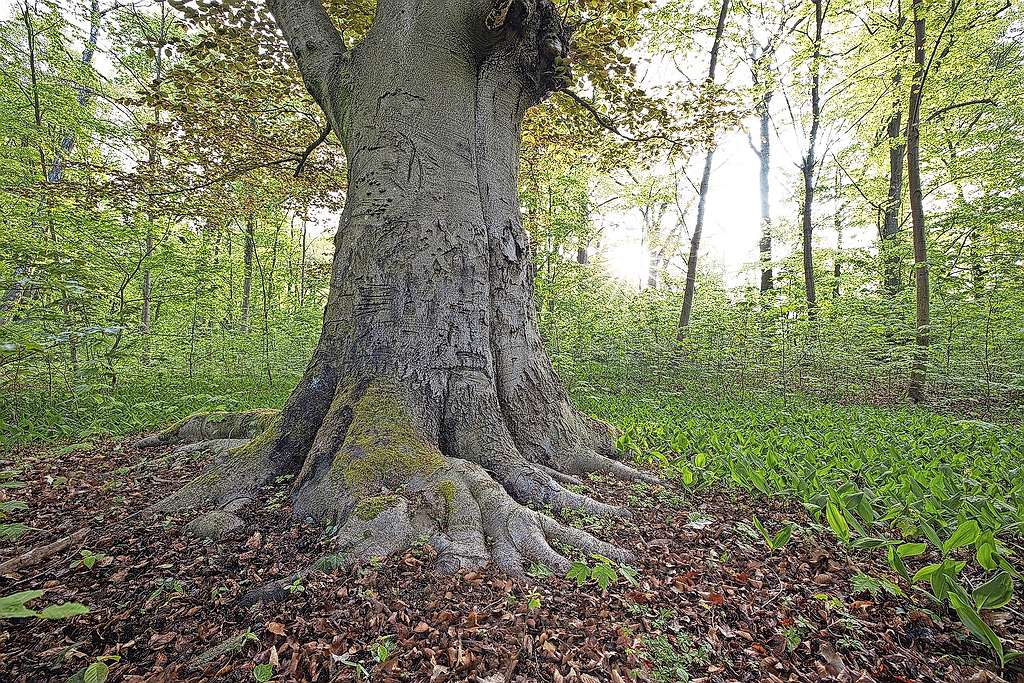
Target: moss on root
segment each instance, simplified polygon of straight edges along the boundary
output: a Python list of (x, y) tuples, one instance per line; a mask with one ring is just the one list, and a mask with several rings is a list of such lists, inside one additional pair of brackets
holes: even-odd
[(161, 443), (202, 440), (221, 438), (243, 438), (254, 437), (272, 425), (280, 414), (279, 410), (262, 408), (244, 412), (211, 411), (194, 413), (176, 422), (159, 432), (158, 438)]
[(258, 462), (265, 457), (267, 448), (276, 440), (280, 433), (281, 419), (280, 413), (275, 411), (273, 415), (266, 419), (262, 431), (247, 443), (231, 451), (232, 461), (249, 464)]
[(335, 472), (342, 476), (349, 491), (362, 492), (377, 490), (381, 485), (402, 483), (413, 475), (429, 476), (445, 465), (444, 459), (437, 447), (423, 436), (412, 423), (406, 406), (396, 386), (375, 382), (368, 387), (352, 406), (352, 418), (343, 446), (334, 462)]
[(355, 509), (354, 514), (360, 519), (366, 521), (370, 521), (374, 519), (381, 513), (398, 505), (399, 498), (395, 495), (381, 495), (365, 498), (360, 500)]

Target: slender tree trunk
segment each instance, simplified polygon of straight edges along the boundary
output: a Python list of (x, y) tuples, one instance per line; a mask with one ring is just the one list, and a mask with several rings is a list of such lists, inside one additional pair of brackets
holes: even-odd
[[(149, 331), (151, 324), (152, 279), (152, 271), (148, 268), (143, 271), (142, 292), (142, 302), (141, 323), (143, 331)], [(152, 253), (154, 246), (153, 236), (151, 227), (147, 226), (147, 230), (145, 246), (147, 256)]]
[(295, 514), (337, 520), (341, 550), (350, 562), (398, 552), (423, 536), (438, 550), (440, 565), (451, 570), (493, 561), (517, 574), (537, 560), (561, 571), (570, 563), (552, 547), (556, 540), (592, 552), (624, 557), (619, 550), (523, 505), (532, 502), (562, 510), (574, 505), (602, 515), (618, 511), (561, 486), (575, 475), (599, 470), (634, 478), (641, 475), (607, 456), (615, 451), (610, 429), (574, 409), (544, 352), (533, 299), (534, 266), (519, 207), (517, 185), (521, 123), (527, 109), (563, 84), (553, 65), (567, 56), (568, 42), (557, 7), (546, 0), (528, 0), (506, 27), (507, 9), (465, 0), (427, 0), (414, 6), (381, 0), (366, 39), (349, 53), (322, 6), (310, 0), (271, 0), (270, 7), (291, 47), (307, 86), (339, 134), (349, 162), (347, 197), (338, 233), (321, 338), (305, 373), (278, 416), (251, 414), (232, 420), (198, 418), (147, 443), (241, 433), (260, 434), (162, 504), (164, 509), (213, 502), (223, 507), (196, 520), (196, 531), (209, 530), (213, 522), (243, 523), (237, 512), (278, 476), (294, 475), (291, 493)]
[[(837, 207), (835, 215), (835, 227), (837, 238), (837, 243), (833, 266), (833, 300), (837, 300), (840, 296), (841, 292), (842, 259), (843, 241), (843, 227), (842, 216), (845, 207), (840, 203)], [(837, 182), (837, 195), (841, 196), (841, 179), (837, 171), (836, 184)]]
[[(155, 53), (155, 61), (154, 82), (159, 95), (164, 74), (162, 42), (166, 34), (169, 20), (165, 4), (160, 1), (160, 18), (158, 44)], [(152, 271), (147, 265), (143, 270), (141, 324), (143, 332), (148, 332), (151, 324), (150, 313), (152, 298)], [(160, 168), (159, 140), (154, 137), (150, 144), (148, 164), (152, 182), (156, 180)], [(154, 247), (153, 224), (154, 216), (147, 216), (144, 264), (152, 254)], [(161, 109), (158, 104), (153, 110), (154, 128), (154, 136), (159, 135), (159, 130), (162, 119)]]
[(580, 244), (577, 248), (577, 257), (576, 259), (578, 264), (585, 265), (589, 263), (588, 245), (584, 244)]
[[(299, 273), (299, 308), (302, 308), (305, 302), (306, 290), (306, 274), (307, 252), (307, 222), (303, 218), (301, 229), (301, 255)], [(342, 226), (341, 220), (339, 220), (338, 230), (340, 231)]]
[[(32, 261), (28, 261), (15, 266), (11, 285), (0, 299), (0, 325), (5, 324), (13, 317), (13, 312), (24, 296), (29, 286), (34, 267)], [(40, 151), (46, 181), (51, 184), (59, 184), (63, 178), (66, 156), (70, 155), (75, 145), (76, 137), (75, 132), (69, 132), (62, 139), (48, 172), (45, 166), (45, 158)], [(37, 92), (35, 30), (31, 23), (30, 11), (27, 5), (23, 10), (25, 23), (29, 38), (29, 48), (33, 89), (32, 103), (37, 126), (41, 128), (42, 122), (42, 111)], [(102, 16), (99, 10), (99, 0), (91, 0), (90, 11), (89, 36), (83, 49), (81, 59), (82, 65), (91, 66), (100, 33)], [(91, 90), (86, 87), (78, 87), (76, 98), (79, 108), (85, 108), (89, 103)], [(72, 352), (76, 355), (75, 342), (71, 341)]]
[(772, 226), (770, 206), (770, 186), (769, 182), (770, 166), (770, 103), (773, 96), (772, 91), (767, 91), (758, 106), (760, 126), (760, 140), (758, 154), (760, 164), (759, 173), (761, 221), (760, 225), (761, 231), (759, 246), (759, 260), (761, 267), (760, 290), (763, 294), (770, 291), (774, 288), (774, 281), (772, 263)]
[[(714, 130), (710, 130), (706, 141), (707, 151), (700, 185), (696, 221), (692, 235), (688, 258), (683, 302), (677, 329), (677, 340), (682, 341), (687, 335), (692, 311), (700, 245), (704, 223), (707, 196), (709, 188), (715, 147)], [(714, 87), (718, 56), (729, 10), (730, 0), (722, 0), (715, 36), (712, 47), (708, 73), (705, 83), (706, 87)]]
[(819, 131), (821, 114), (820, 101), (820, 69), (822, 30), (824, 21), (823, 0), (814, 0), (814, 41), (810, 68), (811, 76), (811, 124), (806, 155), (801, 166), (804, 189), (802, 207), (802, 243), (805, 290), (809, 318), (816, 319), (817, 313), (813, 251), (813, 209), (815, 185), (816, 155), (816, 144)]
[(930, 319), (929, 274), (927, 252), (927, 242), (920, 168), (920, 114), (926, 75), (925, 56), (926, 24), (921, 0), (913, 0), (915, 77), (911, 86), (907, 127), (907, 161), (909, 192), (913, 235), (916, 314), (915, 350), (911, 372), (909, 394), (914, 402), (924, 402), (926, 391)]
[(245, 239), (243, 257), (243, 276), (241, 310), (240, 315), (242, 333), (248, 333), (250, 329), (251, 292), (252, 288), (255, 225), (255, 219), (251, 215), (246, 219)]
[[(902, 288), (902, 279), (900, 273), (900, 259), (897, 242), (901, 215), (904, 157), (906, 145), (903, 141), (902, 112), (900, 108), (896, 108), (888, 122), (887, 135), (889, 150), (889, 184), (887, 201), (885, 205), (880, 237), (883, 263), (883, 286), (890, 295), (896, 295)], [(898, 85), (900, 78), (898, 72), (893, 79), (894, 86)]]

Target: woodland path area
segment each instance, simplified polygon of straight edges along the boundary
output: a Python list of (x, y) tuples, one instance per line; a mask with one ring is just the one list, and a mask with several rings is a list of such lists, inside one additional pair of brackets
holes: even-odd
[[(960, 626), (911, 593), (910, 600), (856, 590), (850, 580), (861, 573), (898, 579), (877, 555), (853, 553), (812, 523), (801, 506), (775, 498), (756, 498), (735, 489), (715, 488), (694, 494), (677, 487), (591, 477), (585, 488), (599, 500), (629, 503), (632, 519), (566, 519), (635, 553), (632, 577), (614, 568), (606, 589), (598, 585), (599, 571), (574, 579), (539, 574), (520, 582), (493, 570), (446, 576), (422, 573), (433, 555), (429, 545), (360, 568), (313, 572), (296, 582), (280, 602), (247, 607), (238, 600), (254, 585), (295, 572), (331, 552), (327, 534), (292, 518), (287, 496), (270, 491), (249, 528), (216, 544), (196, 540), (182, 532), (187, 517), (166, 517), (158, 524), (131, 515), (203, 470), (202, 457), (169, 457), (172, 448), (137, 450), (127, 438), (83, 447), (22, 446), (1, 458), (20, 462), (25, 485), (17, 494), (30, 505), (26, 523), (37, 529), (19, 547), (33, 547), (85, 526), (99, 530), (82, 544), (97, 559), (90, 568), (73, 561), (82, 551), (71, 549), (0, 579), (0, 592), (9, 593), (29, 584), (47, 589), (47, 602), (78, 601), (91, 607), (88, 614), (59, 621), (0, 621), (0, 681), (64, 681), (103, 656), (115, 681), (559, 681), (849, 681), (935, 682), (1024, 680), (1020, 668), (996, 675), (989, 654)], [(796, 520), (800, 529), (789, 543), (771, 553), (747, 524), (755, 513), (770, 531)], [(1024, 618), (1013, 609), (1000, 613), (999, 633), (1008, 645), (1024, 641)], [(0, 551), (0, 562), (16, 553), (10, 544)]]

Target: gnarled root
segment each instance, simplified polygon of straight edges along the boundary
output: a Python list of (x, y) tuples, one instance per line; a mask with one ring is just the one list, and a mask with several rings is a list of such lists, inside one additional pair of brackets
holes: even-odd
[(267, 409), (258, 409), (244, 412), (222, 412), (196, 413), (182, 420), (154, 435), (148, 436), (136, 442), (135, 446), (141, 448), (175, 444), (192, 444), (216, 440), (225, 440), (250, 439), (264, 432), (279, 414), (279, 410)]
[[(164, 510), (213, 504), (216, 508), (193, 521), (190, 531), (217, 539), (244, 526), (244, 509), (267, 483), (289, 480), (295, 516), (332, 521), (339, 527), (336, 562), (355, 563), (404, 551), (418, 542), (429, 542), (438, 552), (439, 568), (448, 571), (482, 566), (492, 561), (512, 575), (523, 575), (532, 563), (541, 563), (558, 572), (568, 570), (572, 553), (599, 553), (614, 559), (626, 559), (627, 553), (579, 529), (570, 527), (542, 511), (579, 511), (602, 516), (623, 516), (629, 512), (582, 494), (576, 473), (605, 472), (629, 479), (647, 476), (597, 452), (597, 437), (570, 460), (565, 453), (557, 465), (529, 457), (507, 428), (502, 407), (485, 375), (475, 372), (453, 373), (445, 393), (445, 409), (438, 417), (438, 436), (430, 436), (420, 417), (431, 412), (411, 408), (408, 390), (391, 383), (362, 381), (338, 386), (297, 471), (292, 459), (277, 458), (282, 440), (295, 436), (281, 417), (268, 419), (266, 430), (251, 440), (215, 439), (196, 442), (188, 449), (211, 449), (216, 455), (208, 471), (157, 505)], [(207, 421), (188, 427), (189, 436), (175, 435), (175, 439), (211, 434)], [(581, 421), (578, 428), (610, 433), (603, 423)]]

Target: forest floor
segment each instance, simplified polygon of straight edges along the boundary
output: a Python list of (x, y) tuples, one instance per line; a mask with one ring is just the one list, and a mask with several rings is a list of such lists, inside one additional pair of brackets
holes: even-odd
[[(132, 516), (200, 471), (205, 463), (196, 457), (169, 457), (170, 449), (142, 452), (125, 440), (66, 448), (30, 445), (0, 456), (0, 471), (16, 463), (23, 487), (12, 491), (29, 506), (19, 519), (35, 530), (0, 548), (0, 561), (86, 526), (95, 530), (84, 542), (37, 565), (0, 577), (0, 595), (41, 587), (47, 592), (28, 607), (73, 600), (88, 605), (90, 613), (61, 620), (25, 619), (0, 621), (0, 681), (66, 681), (102, 657), (114, 681), (250, 681), (255, 680), (496, 681), (842, 681), (947, 682), (1024, 681), (1021, 669), (997, 673), (990, 654), (955, 620), (920, 596), (857, 591), (851, 580), (861, 574), (898, 580), (878, 554), (853, 554), (813, 523), (800, 504), (719, 487), (693, 493), (670, 484), (647, 486), (593, 477), (587, 486), (595, 497), (628, 503), (634, 514), (628, 519), (577, 518), (572, 521), (634, 553), (635, 581), (613, 565), (614, 579), (607, 587), (557, 576), (514, 580), (493, 569), (447, 577), (430, 574), (432, 550), (428, 545), (368, 567), (312, 573), (293, 587), (281, 603), (245, 608), (237, 600), (254, 586), (301, 570), (333, 550), (322, 530), (293, 520), (284, 490), (270, 490), (250, 529), (216, 544), (197, 541), (182, 531), (186, 518), (170, 516), (155, 521)], [(993, 620), (1008, 649), (1024, 649), (1024, 621), (1016, 601)], [(794, 539), (772, 553), (749, 525), (755, 513), (770, 531), (797, 522)], [(92, 556), (91, 568), (75, 559)]]

